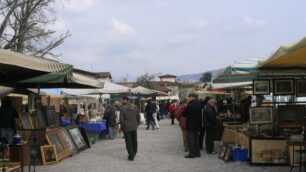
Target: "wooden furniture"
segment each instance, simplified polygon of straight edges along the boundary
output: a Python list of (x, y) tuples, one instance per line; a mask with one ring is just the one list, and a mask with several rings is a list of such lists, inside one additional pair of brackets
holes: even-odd
[(23, 144), (15, 145), (10, 146), (10, 161), (15, 162), (20, 162), (21, 170), (22, 172), (24, 166), (30, 165), (30, 145), (27, 143)]
[[(300, 172), (301, 172), (303, 165), (304, 167), (304, 171), (306, 171), (305, 155), (306, 153), (305, 146), (306, 148), (306, 141), (298, 140), (287, 140), (287, 144), (290, 149), (289, 148), (290, 160), (290, 172), (294, 169), (292, 168), (298, 167)], [(299, 162), (297, 163), (295, 163), (295, 153), (299, 153)], [(295, 148), (298, 147), (298, 150)], [(291, 150), (292, 147), (292, 152)], [(303, 163), (302, 161), (303, 159)]]
[(225, 127), (224, 130), (222, 138), (222, 143), (225, 144), (232, 144), (241, 145), (243, 147), (248, 149), (249, 147), (249, 137), (246, 135), (242, 133), (240, 133), (236, 130)]

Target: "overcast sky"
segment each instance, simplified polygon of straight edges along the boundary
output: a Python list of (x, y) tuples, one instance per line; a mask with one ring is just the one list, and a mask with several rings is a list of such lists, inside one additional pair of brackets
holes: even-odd
[(63, 54), (60, 58), (65, 62), (72, 64), (77, 68), (92, 71), (110, 71), (117, 81), (127, 76), (132, 79), (145, 72), (156, 73), (169, 73), (177, 75), (182, 74), (197, 73), (209, 70), (222, 68), (237, 61), (269, 55), (281, 45), (294, 42), (306, 36), (306, 0), (300, 0), (221, 0), (118, 0), (70, 0), (59, 6), (57, 16), (58, 20), (53, 27), (60, 32), (70, 31), (72, 35), (61, 47), (55, 50)]

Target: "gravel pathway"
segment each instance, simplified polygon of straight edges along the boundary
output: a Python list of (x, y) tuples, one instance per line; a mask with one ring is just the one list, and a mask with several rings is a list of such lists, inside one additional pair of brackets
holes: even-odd
[(173, 172), (247, 172), (245, 171), (252, 172), (285, 172), (289, 171), (289, 167), (259, 167), (249, 166), (248, 164), (235, 162), (225, 163), (217, 158), (217, 155), (208, 155), (202, 151), (202, 157), (197, 159), (185, 159), (181, 141), (181, 131), (178, 125), (172, 126), (168, 120), (160, 121), (161, 129), (153, 131), (146, 131), (144, 125), (140, 126), (138, 133), (139, 150), (134, 162), (127, 161), (127, 153), (125, 149), (124, 139), (119, 136), (114, 140), (104, 140), (100, 141), (91, 148), (73, 157), (64, 160), (57, 164), (37, 167), (37, 172)]

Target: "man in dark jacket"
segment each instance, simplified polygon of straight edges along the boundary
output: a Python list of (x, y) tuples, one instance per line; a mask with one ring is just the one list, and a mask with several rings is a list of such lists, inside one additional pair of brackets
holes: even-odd
[(147, 128), (145, 129), (149, 130), (151, 125), (152, 127), (152, 129), (155, 130), (154, 120), (153, 115), (153, 113), (156, 113), (156, 105), (154, 102), (153, 104), (151, 100), (148, 100), (145, 111), (146, 111), (147, 121)]
[(201, 156), (199, 148), (199, 138), (198, 134), (200, 129), (201, 123), (201, 104), (198, 102), (196, 94), (189, 94), (188, 99), (188, 104), (186, 108), (185, 108), (183, 112), (183, 116), (186, 117), (186, 123), (187, 137), (188, 141), (189, 155), (185, 156), (185, 158), (192, 158), (199, 157)]
[(200, 102), (202, 106), (201, 121), (201, 125), (199, 135), (199, 149), (202, 150), (203, 148), (203, 144), (206, 131), (205, 132), (204, 119), (204, 110), (206, 107), (208, 103), (208, 101), (212, 98), (208, 96), (203, 100), (205, 101), (201, 102)]
[(4, 97), (6, 98), (1, 99), (0, 118), (0, 122), (1, 138), (6, 139), (8, 143), (9, 144), (13, 144), (13, 141), (14, 133), (16, 129), (17, 128), (15, 119), (18, 118), (18, 113), (11, 105), (11, 99), (8, 97)]
[(120, 122), (121, 128), (124, 133), (125, 140), (126, 144), (126, 148), (129, 156), (128, 155), (128, 160), (133, 161), (135, 156), (136, 156), (138, 143), (137, 142), (137, 129), (140, 123), (140, 114), (139, 110), (136, 105), (129, 103), (129, 101), (128, 97), (123, 97), (122, 99), (122, 103), (123, 105), (120, 111)]
[(115, 133), (116, 119), (117, 119), (116, 115), (116, 111), (115, 102), (111, 102), (113, 103), (111, 104), (106, 108), (105, 112), (104, 117), (106, 120), (106, 124), (108, 128), (109, 139), (111, 140), (115, 139)]
[(215, 99), (210, 99), (208, 102), (208, 104), (205, 109), (204, 112), (204, 125), (206, 129), (206, 139), (205, 137), (207, 153), (210, 154), (215, 154), (214, 149), (214, 140), (215, 132), (217, 124), (217, 114), (216, 110), (217, 102)]

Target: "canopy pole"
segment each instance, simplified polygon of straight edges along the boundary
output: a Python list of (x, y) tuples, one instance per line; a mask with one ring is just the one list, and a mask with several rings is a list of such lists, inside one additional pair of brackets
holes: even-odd
[(232, 106), (233, 110), (234, 120), (234, 127), (236, 127), (236, 117), (234, 112), (235, 110), (234, 99), (233, 101), (234, 97), (232, 97), (234, 95), (233, 91), (233, 87), (232, 74), (233, 70), (232, 72), (232, 67), (230, 67), (230, 75), (231, 87), (231, 91), (232, 104), (233, 108)]
[(40, 95), (40, 82), (38, 85), (38, 89), (37, 87), (38, 91), (38, 95)]

